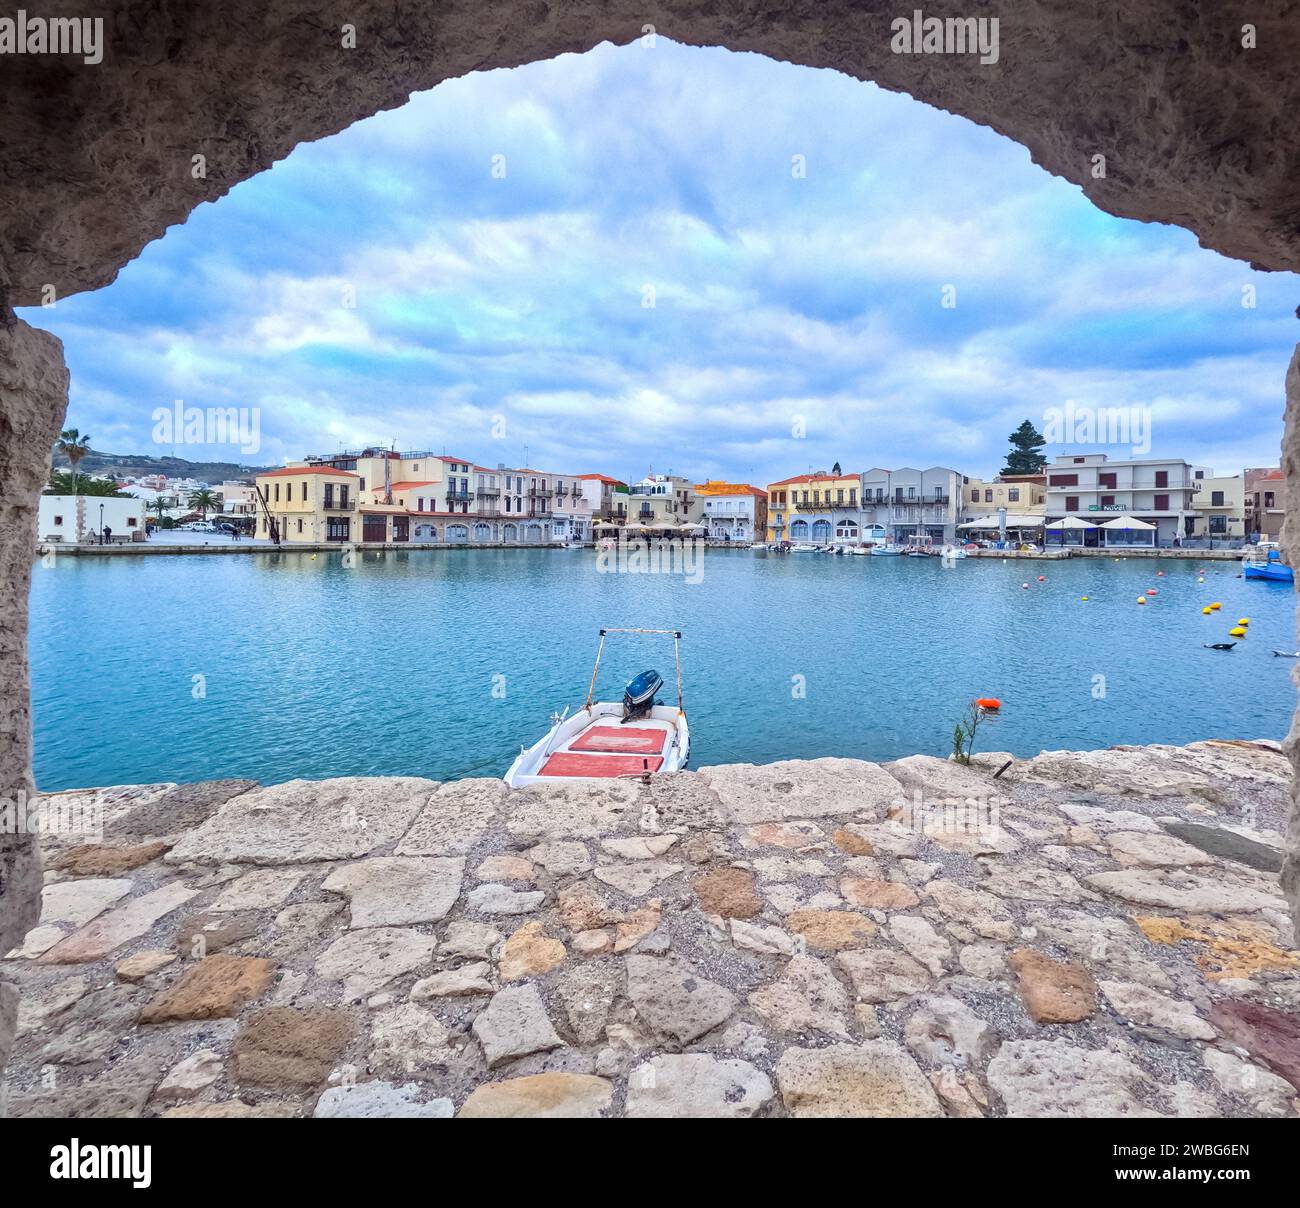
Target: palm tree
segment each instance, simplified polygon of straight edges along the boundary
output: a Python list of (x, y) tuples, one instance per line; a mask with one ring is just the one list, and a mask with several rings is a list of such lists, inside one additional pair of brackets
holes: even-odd
[(216, 510), (218, 506), (215, 494), (209, 488), (201, 488), (190, 493), (188, 500), (188, 507), (199, 510), (203, 519), (206, 520), (206, 514), (208, 510)]
[(77, 466), (90, 450), (90, 438), (79, 433), (79, 429), (71, 428), (62, 431), (56, 444), (56, 449), (67, 458), (71, 466), (72, 472), (73, 494), (77, 495)]

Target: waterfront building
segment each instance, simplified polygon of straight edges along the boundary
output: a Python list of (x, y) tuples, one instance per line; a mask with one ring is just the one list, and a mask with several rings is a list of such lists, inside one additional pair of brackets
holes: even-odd
[(255, 497), (255, 487), (251, 482), (229, 480), (222, 483), (216, 492), (221, 502), (221, 511), (223, 515), (237, 517), (254, 517), (258, 508)]
[(122, 497), (73, 495), (40, 495), (38, 511), (38, 540), (42, 542), (75, 542), (97, 538), (103, 527), (111, 528), (114, 540), (144, 531), (143, 501), (135, 496)]
[(768, 492), (748, 484), (736, 484), (715, 480), (695, 485), (695, 494), (703, 500), (703, 521), (708, 536), (713, 539), (746, 542), (765, 539), (767, 530), (767, 508)]
[(651, 473), (632, 486), (628, 498), (628, 520), (629, 524), (646, 526), (661, 525), (681, 526), (698, 523), (704, 514), (703, 500), (697, 496), (694, 486), (687, 479), (672, 475), (655, 475)]
[(590, 508), (593, 522), (606, 521), (622, 525), (628, 523), (628, 502), (630, 495), (628, 484), (606, 475), (589, 473), (577, 476), (577, 482), (581, 484), (583, 499)]
[(260, 538), (273, 538), (271, 520), (275, 523), (281, 542), (308, 543), (329, 541), (388, 540), (387, 536), (363, 536), (363, 532), (389, 532), (384, 512), (378, 522), (360, 507), (358, 474), (331, 466), (302, 463), (256, 474), (255, 486), (262, 499), (254, 535)]
[(853, 545), (872, 537), (863, 535), (862, 515), (860, 505), (861, 477), (858, 473), (844, 473), (833, 470), (812, 472), (768, 484), (767, 492), (768, 514), (768, 540), (775, 541), (811, 542), (820, 545), (836, 543)]
[(1247, 535), (1259, 540), (1279, 541), (1285, 513), (1286, 481), (1282, 469), (1275, 468), (1248, 468), (1243, 471), (1245, 515), (1245, 528)]
[(1193, 532), (1196, 537), (1244, 542), (1246, 534), (1245, 482), (1242, 476), (1212, 476), (1207, 473), (1204, 477), (1194, 479), (1199, 487), (1192, 498), (1195, 515)]
[(969, 476), (963, 484), (958, 535), (964, 538), (997, 538), (998, 524), (1005, 523), (1005, 531), (1024, 538), (1040, 539), (1046, 511), (1046, 474), (1000, 475), (988, 481)]
[[(1105, 453), (1059, 456), (1047, 468), (1047, 523), (1073, 515), (1097, 527), (1121, 515), (1137, 518), (1155, 527), (1154, 544), (1171, 544), (1174, 538), (1192, 536), (1197, 513), (1193, 505), (1198, 486), (1194, 468), (1182, 459), (1140, 459), (1111, 461)], [(1082, 530), (1082, 545), (1095, 546), (1104, 543), (1096, 528)]]
[[(605, 476), (559, 474), (498, 464), (495, 470), (458, 456), (370, 448), (310, 458), (256, 477), (257, 489), (285, 541), (437, 542), (442, 543), (542, 543), (589, 540), (596, 508), (605, 507), (614, 512), (613, 498), (625, 499), (626, 485)], [(257, 536), (270, 536), (267, 514), (258, 516)]]
[(967, 476), (950, 468), (935, 466), (924, 470), (908, 467), (891, 470), (874, 468), (861, 474), (861, 490), (864, 525), (894, 544), (906, 544), (917, 537), (929, 537), (937, 545), (952, 543), (956, 538), (962, 507), (962, 493), (968, 482)]

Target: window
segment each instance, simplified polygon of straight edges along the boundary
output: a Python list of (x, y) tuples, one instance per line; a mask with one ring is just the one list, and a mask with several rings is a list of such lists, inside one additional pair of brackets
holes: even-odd
[(856, 506), (857, 498), (857, 488), (850, 488), (849, 493), (849, 498), (850, 506)]
[(364, 492), (366, 488), (366, 482), (363, 476), (359, 481), (359, 491)]
[(979, 489), (974, 487), (971, 491), (971, 503), (979, 502)]
[(1224, 501), (1225, 493), (1222, 491), (1211, 491), (1211, 506), (1219, 507), (1224, 506)]
[(1012, 503), (1019, 502), (1020, 496), (1019, 488), (1008, 488), (1008, 501)]
[(127, 518), (127, 524), (128, 528), (133, 528), (137, 527), (137, 518), (133, 516)]
[(54, 518), (54, 522), (55, 526), (62, 526), (64, 522), (62, 515), (56, 515)]
[(989, 503), (993, 502), (994, 494), (993, 489), (985, 489), (985, 502)]
[(1072, 460), (1074, 464), (1084, 464), (1086, 458), (1082, 457), (1074, 457)]
[(916, 494), (916, 487), (909, 487), (907, 490), (907, 495), (908, 499), (914, 499)]
[(1267, 508), (1272, 508), (1275, 506), (1274, 501), (1274, 492), (1264, 492), (1264, 506)]
[(1169, 485), (1168, 480), (1168, 471), (1155, 471), (1155, 487), (1166, 487)]
[(1169, 494), (1156, 494), (1154, 497), (1154, 511), (1166, 511), (1170, 510), (1169, 505)]
[(1062, 473), (1060, 474), (1054, 474), (1049, 476), (1049, 486), (1078, 486), (1078, 475), (1073, 473)]
[(279, 484), (278, 480), (275, 484), (275, 501), (279, 502), (280, 497)]
[(303, 522), (302, 518), (298, 518), (297, 523), (297, 529), (298, 533), (303, 533)]
[(1200, 480), (1204, 478), (1204, 470), (1196, 470), (1194, 473), (1194, 479)]
[(341, 507), (345, 509), (348, 507), (349, 499), (349, 489), (347, 485), (341, 485), (339, 493), (339, 502)]
[(306, 480), (301, 483), (301, 498), (305, 503), (308, 496)]
[(327, 509), (333, 507), (333, 494), (334, 484), (330, 483), (326, 483), (324, 487), (324, 505)]
[(417, 511), (422, 512), (425, 510), (424, 503), (425, 502), (424, 497), (417, 497)]
[(1115, 495), (1102, 495), (1100, 499), (1100, 504), (1104, 507), (1113, 506), (1115, 502)]
[(1065, 499), (1065, 510), (1068, 512), (1077, 512), (1079, 509), (1079, 496), (1067, 496)]
[(1113, 472), (1105, 472), (1098, 475), (1098, 485), (1102, 488), (1117, 489), (1117, 474)]
[(1221, 535), (1227, 533), (1227, 517), (1222, 515), (1214, 515), (1209, 518), (1209, 532), (1213, 535)]

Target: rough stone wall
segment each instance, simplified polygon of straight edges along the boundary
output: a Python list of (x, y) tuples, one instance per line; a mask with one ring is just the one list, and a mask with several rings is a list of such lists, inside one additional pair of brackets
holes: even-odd
[[(67, 404), (69, 374), (64, 364), (61, 342), (52, 335), (15, 320), (10, 328), (0, 327), (0, 585), (0, 779), (0, 797), (14, 799), (19, 792), (34, 792), (31, 768), (32, 739), (27, 651), (27, 600), (32, 570), (32, 550), (39, 496), (48, 476), (53, 441), (61, 427)], [(0, 953), (18, 945), (39, 916), (42, 877), (39, 857), (31, 836), (0, 832)], [(0, 1069), (6, 1062), (12, 1041), (17, 997), (12, 986), (0, 982)]]
[[(1300, 473), (1300, 345), (1292, 358), (1286, 377), (1286, 421), (1282, 454), (1286, 508), (1281, 540), (1287, 563), (1294, 567), (1300, 554)], [(1287, 857), (1282, 872), (1282, 887), (1292, 906), (1296, 935), (1300, 938), (1300, 711), (1294, 717), (1286, 748), (1298, 775), (1292, 785), (1293, 807), (1288, 827)], [(1300, 666), (1293, 674), (1293, 680), (1300, 682)], [(1300, 634), (1300, 613), (1298, 613), (1297, 629)]]
[[(970, 0), (960, 13), (1000, 19), (999, 62), (982, 66), (974, 55), (891, 53), (890, 22), (915, 7), (890, 0), (794, 0), (758, 6), (747, 0), (565, 0), (334, 0), (229, 0), (208, 6), (172, 0), (121, 0), (78, 5), (78, 14), (104, 16), (108, 49), (98, 66), (51, 55), (8, 56), (0, 81), (0, 283), (15, 306), (36, 303), (47, 283), (61, 296), (109, 283), (120, 267), (202, 201), (215, 199), (306, 141), (320, 138), (451, 77), (641, 38), (645, 25), (676, 41), (757, 52), (779, 60), (835, 69), (968, 117), (1024, 144), (1043, 167), (1080, 185), (1098, 206), (1121, 216), (1186, 225), (1210, 248), (1272, 268), (1300, 269), (1296, 191), (1300, 160), (1295, 114), (1300, 111), (1300, 20), (1293, 0), (1205, 5), (1196, 0), (1076, 3), (1072, 0)], [(1246, 21), (1258, 27), (1256, 49), (1241, 46)], [(29, 13), (62, 12), (57, 3), (30, 0)], [(356, 28), (355, 49), (342, 46), (345, 24)], [(1106, 176), (1094, 179), (1094, 155), (1106, 156)], [(206, 157), (206, 176), (192, 174), (194, 155)]]

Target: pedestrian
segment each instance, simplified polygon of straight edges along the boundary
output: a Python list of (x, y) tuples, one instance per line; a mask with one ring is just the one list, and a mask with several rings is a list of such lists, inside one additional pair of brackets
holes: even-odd
[(111, 544), (112, 536), (112, 532), (111, 527), (106, 525), (103, 530), (103, 544)]

